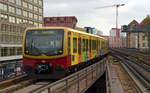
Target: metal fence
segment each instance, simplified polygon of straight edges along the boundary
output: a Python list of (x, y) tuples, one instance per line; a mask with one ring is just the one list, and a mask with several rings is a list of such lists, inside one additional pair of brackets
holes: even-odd
[(31, 92), (32, 93), (82, 93), (86, 91), (100, 76), (102, 76), (106, 70), (106, 60), (107, 58), (104, 59), (88, 67), (69, 76), (55, 82), (50, 84), (50, 85), (47, 86), (36, 90)]
[(1, 61), (0, 62), (0, 81), (2, 81), (10, 79), (15, 77), (20, 76), (25, 74), (22, 69), (22, 59), (18, 59), (20, 60), (12, 60), (6, 61), (5, 59), (5, 62)]

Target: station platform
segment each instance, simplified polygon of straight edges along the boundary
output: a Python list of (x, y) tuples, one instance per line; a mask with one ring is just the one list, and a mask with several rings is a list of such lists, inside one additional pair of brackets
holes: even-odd
[(107, 93), (124, 93), (123, 90), (121, 83), (117, 74), (113, 65), (111, 64), (113, 63), (107, 63), (107, 73), (106, 78), (108, 79), (106, 79)]

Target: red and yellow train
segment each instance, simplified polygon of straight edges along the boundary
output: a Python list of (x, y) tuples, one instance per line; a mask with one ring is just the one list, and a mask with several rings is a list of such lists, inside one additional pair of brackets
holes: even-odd
[(38, 78), (49, 79), (57, 79), (62, 77), (67, 73), (75, 71), (91, 64), (96, 60), (98, 60), (102, 57), (108, 53), (108, 41), (105, 39), (99, 36), (87, 33), (72, 29), (64, 27), (34, 27), (32, 28), (27, 28), (25, 31), (23, 41), (23, 68), (26, 73), (30, 75), (35, 76)]

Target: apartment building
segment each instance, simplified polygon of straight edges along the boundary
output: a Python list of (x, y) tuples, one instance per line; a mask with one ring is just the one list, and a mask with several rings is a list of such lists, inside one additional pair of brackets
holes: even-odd
[(43, 24), (43, 0), (0, 0), (0, 57), (2, 56), (6, 56), (19, 55), (21, 54), (22, 40), (24, 31), (26, 27), (37, 26), (35, 27), (42, 26)]
[[(150, 47), (148, 46), (149, 42), (148, 40), (147, 33), (145, 32), (141, 32), (143, 31), (136, 32), (131, 30), (131, 31), (126, 32), (127, 34), (127, 47), (130, 48), (135, 48), (143, 50), (146, 50)], [(135, 20), (134, 20), (127, 25), (129, 26), (135, 26), (136, 24), (137, 27), (141, 27), (145, 25), (142, 24), (143, 20), (141, 23), (139, 23)]]

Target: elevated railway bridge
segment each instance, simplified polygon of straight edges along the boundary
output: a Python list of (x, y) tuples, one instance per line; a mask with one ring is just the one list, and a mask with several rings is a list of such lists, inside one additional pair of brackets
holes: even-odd
[[(22, 61), (22, 57), (20, 56), (13, 57), (3, 59), (0, 60), (1, 64), (0, 65), (0, 72), (1, 70), (0, 79), (0, 93), (126, 93), (150, 93), (150, 81), (149, 77), (150, 73), (150, 67), (147, 62), (150, 62), (146, 59), (149, 55), (150, 54), (145, 54), (137, 51), (130, 51), (127, 49), (110, 49), (109, 51), (109, 55), (97, 62), (79, 71), (58, 80), (39, 80), (39, 81), (29, 78), (25, 78), (26, 74), (21, 70), (23, 66), (19, 65)], [(133, 55), (134, 52), (138, 54)], [(9, 67), (10, 65), (14, 67)], [(129, 82), (126, 81), (128, 80)]]

